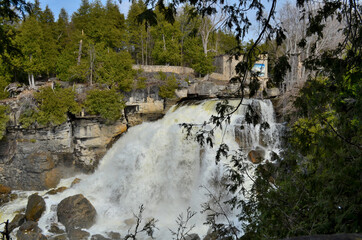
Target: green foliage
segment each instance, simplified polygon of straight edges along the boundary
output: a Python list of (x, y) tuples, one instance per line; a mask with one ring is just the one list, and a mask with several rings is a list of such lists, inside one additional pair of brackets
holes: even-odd
[(152, 54), (155, 64), (166, 65), (164, 64), (171, 65), (179, 65), (181, 62), (181, 54), (180, 56), (181, 50), (180, 39), (181, 35), (179, 23), (177, 22), (172, 24), (166, 20), (164, 15), (158, 11), (156, 11), (157, 21), (157, 25), (153, 27), (151, 33), (154, 40), (154, 46), (152, 50)]
[(18, 66), (23, 68), (25, 72), (36, 74), (40, 73), (46, 69), (43, 64), (42, 53), (42, 47), (41, 49), (42, 44), (43, 32), (40, 25), (35, 16), (29, 16), (22, 24), (20, 29), (20, 33), (16, 36), (16, 41), (19, 45), (23, 56), (20, 63), (22, 65)]
[(6, 125), (9, 120), (8, 111), (8, 107), (3, 105), (0, 105), (0, 141), (3, 138), (5, 130), (6, 130)]
[(146, 41), (148, 33), (145, 28), (145, 21), (139, 21), (138, 16), (145, 11), (147, 8), (145, 4), (142, 0), (137, 1), (133, 1), (128, 12), (127, 17), (127, 21), (126, 21), (128, 33), (128, 48), (132, 54), (132, 58), (135, 60), (136, 64), (145, 64), (145, 55)]
[(31, 125), (36, 122), (42, 126), (54, 126), (59, 125), (65, 122), (68, 118), (68, 113), (76, 114), (80, 112), (80, 108), (79, 104), (75, 100), (75, 92), (70, 88), (58, 88), (52, 89), (49, 87), (45, 87), (39, 90), (41, 91), (35, 93), (34, 96), (38, 104), (38, 106), (34, 109), (27, 108), (20, 116), (20, 122), (25, 129)]
[(109, 48), (100, 50), (97, 59), (96, 68), (95, 72), (97, 76), (96, 82), (100, 83), (104, 83), (110, 86), (118, 86), (120, 90), (126, 91), (130, 91), (132, 87), (133, 81), (136, 72), (132, 69), (132, 65), (133, 61), (130, 54), (125, 51), (116, 52)]
[(9, 66), (3, 61), (2, 60), (1, 56), (0, 58), (0, 99), (4, 99), (8, 97), (9, 95), (7, 91), (5, 89), (11, 81), (12, 75), (9, 70)]
[(30, 106), (26, 106), (28, 107), (22, 112), (20, 116), (19, 121), (23, 128), (28, 128), (34, 124), (36, 122), (37, 118), (37, 111), (36, 113), (35, 109), (31, 109)]
[(148, 86), (146, 84), (147, 82), (147, 78), (145, 77), (138, 77), (136, 81), (136, 89), (144, 89)]
[(205, 75), (211, 73), (215, 68), (213, 65), (213, 58), (212, 54), (205, 55), (202, 48), (201, 39), (197, 37), (193, 38), (190, 38), (185, 41), (185, 62), (189, 64), (196, 72), (202, 75)]
[(85, 103), (86, 111), (92, 114), (99, 115), (110, 122), (113, 122), (119, 119), (122, 115), (121, 110), (126, 106), (122, 100), (122, 95), (114, 89), (108, 90), (103, 90), (97, 89), (91, 90), (87, 93), (87, 97)]
[(172, 75), (168, 77), (167, 76), (165, 73), (161, 72), (159, 72), (160, 79), (162, 83), (159, 90), (159, 95), (160, 97), (165, 99), (168, 98), (173, 98), (175, 95), (175, 91), (178, 87), (178, 85), (179, 85), (175, 76), (173, 75)]
[(264, 163), (257, 172), (257, 178), (253, 187), (251, 200), (243, 201), (241, 205), (245, 211), (241, 214), (242, 218), (250, 223), (246, 228), (246, 234), (242, 239), (277, 239), (292, 236), (318, 234), (347, 233), (358, 233), (362, 231), (360, 220), (361, 213), (361, 185), (360, 171), (362, 164), (362, 134), (362, 95), (362, 56), (360, 50), (347, 48), (344, 52), (345, 56), (341, 58), (332, 51), (326, 52), (319, 58), (309, 59), (307, 63), (310, 67), (323, 69), (306, 83), (295, 103), (297, 120), (291, 126), (291, 132), (287, 139), (287, 146), (282, 160), (278, 160), (276, 164)]

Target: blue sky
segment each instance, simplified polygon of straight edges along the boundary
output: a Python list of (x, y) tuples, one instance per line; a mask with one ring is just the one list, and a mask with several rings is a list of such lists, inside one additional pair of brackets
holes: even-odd
[[(81, 0), (40, 0), (41, 8), (44, 10), (47, 4), (52, 11), (54, 15), (55, 19), (57, 19), (61, 8), (64, 8), (70, 16), (71, 16), (73, 12), (77, 11), (81, 3)], [(123, 0), (121, 5), (118, 1), (115, 1), (118, 5), (121, 13), (125, 14), (126, 17), (130, 5), (130, 1), (128, 0)], [(102, 3), (105, 4), (107, 0), (101, 0)], [(91, 0), (89, 1), (92, 2)], [(33, 2), (35, 1), (30, 1)]]

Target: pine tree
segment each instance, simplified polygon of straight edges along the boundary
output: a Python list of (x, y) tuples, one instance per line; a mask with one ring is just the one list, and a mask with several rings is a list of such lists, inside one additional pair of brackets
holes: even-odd
[(20, 28), (20, 31), (16, 38), (16, 41), (20, 47), (23, 57), (20, 63), (24, 70), (28, 75), (29, 87), (34, 88), (35, 86), (35, 79), (34, 75), (40, 74), (45, 70), (42, 55), (42, 48), (41, 50), (43, 36), (43, 32), (39, 22), (37, 21), (36, 16), (31, 15), (23, 21)]
[(136, 64), (146, 64), (147, 44), (147, 32), (145, 28), (145, 21), (139, 22), (139, 15), (146, 10), (146, 6), (142, 0), (138, 1), (133, 1), (128, 12), (127, 19), (126, 24), (127, 22), (128, 37), (129, 35), (128, 44), (128, 48), (131, 55), (134, 60), (135, 58)]
[(58, 48), (56, 39), (56, 35), (54, 17), (52, 12), (47, 5), (45, 10), (41, 12), (39, 18), (41, 27), (43, 32), (41, 42), (42, 58), (43, 66), (45, 75), (49, 77), (55, 74), (55, 71), (58, 53)]
[(151, 34), (154, 41), (154, 46), (152, 50), (152, 56), (156, 64), (165, 65), (181, 65), (181, 47), (180, 43), (181, 39), (180, 24), (177, 20), (172, 24), (168, 22), (163, 14), (156, 10), (157, 20), (157, 25), (151, 28)]

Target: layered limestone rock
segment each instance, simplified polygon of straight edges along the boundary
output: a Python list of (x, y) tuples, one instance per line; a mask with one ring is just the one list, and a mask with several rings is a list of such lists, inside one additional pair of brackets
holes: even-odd
[(121, 134), (127, 130), (127, 125), (124, 120), (120, 120), (110, 126), (95, 118), (87, 119), (75, 119), (55, 127), (32, 129), (23, 129), (18, 126), (9, 126), (6, 138), (0, 141), (0, 182), (14, 189), (35, 190), (42, 190), (56, 187), (60, 179), (71, 176), (76, 171), (89, 172), (94, 170), (112, 142)]

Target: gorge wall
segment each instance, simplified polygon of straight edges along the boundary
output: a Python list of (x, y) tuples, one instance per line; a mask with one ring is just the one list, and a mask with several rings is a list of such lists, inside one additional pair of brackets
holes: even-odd
[(123, 119), (120, 120), (111, 125), (107, 125), (98, 119), (92, 118), (77, 118), (66, 122), (59, 126), (36, 129), (22, 129), (16, 126), (9, 126), (7, 135), (0, 143), (0, 179), (1, 183), (15, 189), (34, 190), (41, 190), (55, 187), (61, 178), (72, 175), (75, 171), (89, 172), (93, 171), (113, 140), (127, 129), (127, 126)]

